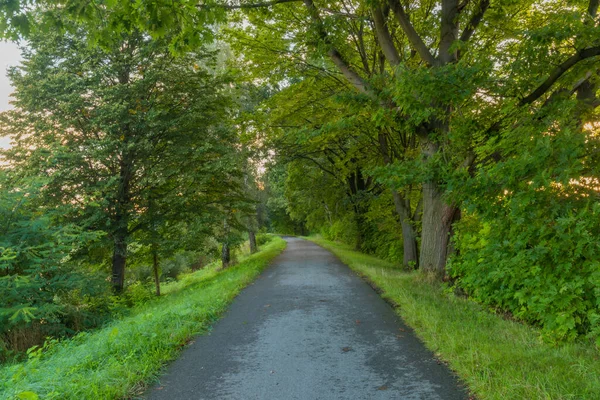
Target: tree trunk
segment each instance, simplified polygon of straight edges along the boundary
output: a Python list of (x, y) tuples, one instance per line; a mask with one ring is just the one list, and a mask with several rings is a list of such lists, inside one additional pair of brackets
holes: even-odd
[[(396, 213), (398, 214), (402, 228), (403, 242), (403, 263), (404, 267), (418, 267), (419, 262), (418, 257), (417, 235), (415, 231), (415, 226), (411, 211), (410, 202), (405, 200), (398, 191), (392, 189), (392, 194)], [(383, 132), (379, 132), (378, 137), (380, 152), (386, 164), (390, 165), (392, 161), (390, 154), (388, 141), (386, 136)]]
[[(118, 294), (122, 293), (124, 288), (124, 279), (127, 256), (127, 242), (129, 238), (129, 208), (131, 201), (130, 194), (130, 190), (133, 166), (132, 154), (128, 147), (131, 133), (128, 124), (122, 130), (123, 143), (119, 163), (119, 178), (114, 207), (115, 211), (112, 227), (114, 238), (114, 246), (112, 264), (112, 278), (113, 290)], [(129, 69), (126, 67), (119, 75), (119, 83), (126, 84), (129, 82)]]
[(127, 234), (121, 231), (117, 231), (114, 238), (114, 243), (112, 263), (112, 283), (115, 293), (119, 294), (123, 292), (124, 286), (124, 280), (127, 252)]
[(161, 295), (160, 290), (159, 269), (158, 254), (158, 250), (155, 245), (154, 247), (153, 245), (153, 271), (156, 290), (156, 296), (160, 296)]
[(399, 193), (393, 190), (392, 193), (394, 201), (395, 209), (400, 219), (402, 229), (403, 241), (403, 266), (407, 268), (416, 268), (419, 264), (418, 254), (417, 237), (411, 216), (410, 209), (406, 208), (405, 201)]
[(457, 216), (458, 208), (446, 204), (442, 197), (442, 193), (438, 185), (434, 182), (427, 182), (423, 184), (423, 208), (422, 231), (422, 237), (420, 259), (420, 265), (422, 270), (435, 273), (435, 275), (441, 278), (444, 276), (446, 263), (449, 252), (449, 246), (452, 223)]
[(221, 257), (222, 263), (222, 267), (223, 269), (227, 268), (230, 264), (231, 260), (230, 248), (229, 244), (226, 240), (223, 244)]
[(256, 235), (254, 231), (250, 230), (248, 233), (249, 237), (249, 242), (251, 255), (257, 252), (257, 248)]

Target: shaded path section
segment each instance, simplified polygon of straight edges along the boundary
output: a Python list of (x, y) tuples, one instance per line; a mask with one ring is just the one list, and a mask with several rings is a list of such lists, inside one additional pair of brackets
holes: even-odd
[(150, 400), (190, 400), (194, 399), (249, 400), (419, 399), (440, 400), (467, 399), (466, 392), (443, 364), (439, 364), (373, 289), (328, 251), (310, 242), (295, 238), (285, 238), (289, 246), (258, 279), (238, 296), (225, 316), (216, 323), (210, 335), (201, 336), (173, 363), (157, 385), (148, 390), (146, 398)]

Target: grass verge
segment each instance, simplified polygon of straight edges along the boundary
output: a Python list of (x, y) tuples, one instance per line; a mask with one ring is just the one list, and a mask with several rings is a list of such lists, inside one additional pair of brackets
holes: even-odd
[(347, 246), (317, 238), (309, 239), (336, 254), (340, 260), (380, 289), (384, 298), (397, 306), (396, 311), (436, 356), (447, 362), (478, 399), (600, 399), (600, 354), (595, 346), (588, 342), (567, 343), (556, 346), (540, 341), (538, 332), (533, 328), (517, 322), (507, 320), (486, 310), (472, 301), (449, 294), (440, 284), (433, 283), (420, 273), (402, 272), (395, 266), (385, 261), (353, 251)]
[(144, 383), (154, 377), (166, 361), (173, 360), (192, 336), (207, 330), (210, 326), (224, 311), (240, 290), (254, 280), (258, 275), (285, 247), (285, 242), (276, 236), (271, 242), (265, 245), (261, 251), (244, 259), (237, 265), (221, 271), (214, 267), (201, 270), (187, 277), (187, 282), (178, 283), (168, 288), (169, 294), (137, 308), (134, 314), (112, 323), (99, 331), (80, 334), (69, 340), (53, 343), (43, 351), (32, 351), (27, 362), (6, 366), (0, 369), (0, 399), (113, 399), (133, 396), (143, 391)]

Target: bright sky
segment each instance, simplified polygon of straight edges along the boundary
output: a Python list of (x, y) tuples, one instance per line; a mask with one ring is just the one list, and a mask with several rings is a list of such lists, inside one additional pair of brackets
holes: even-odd
[[(20, 51), (16, 44), (8, 42), (0, 42), (0, 112), (12, 108), (9, 104), (9, 99), (12, 89), (6, 74), (8, 67), (18, 64), (20, 60)], [(0, 137), (0, 147), (5, 148), (9, 145), (9, 140), (6, 138)]]

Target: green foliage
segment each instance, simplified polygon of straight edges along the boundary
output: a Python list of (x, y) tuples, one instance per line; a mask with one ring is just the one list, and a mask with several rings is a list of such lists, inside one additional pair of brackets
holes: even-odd
[[(473, 213), (459, 223), (456, 244), (458, 255), (451, 263), (451, 275), (456, 278), (456, 284), (482, 303), (508, 311), (517, 318), (541, 326), (544, 336), (551, 341), (573, 339), (580, 335), (596, 338), (600, 336), (600, 305), (598, 272), (600, 265), (600, 206), (598, 202), (598, 177), (600, 173), (597, 153), (600, 143), (594, 126), (582, 127), (572, 117), (577, 114), (572, 102), (562, 101), (546, 111), (553, 117), (541, 121), (522, 118), (520, 126), (506, 130), (486, 151), (494, 151), (505, 155), (504, 160), (481, 169), (479, 174), (465, 183), (469, 188), (463, 198)], [(524, 135), (528, 137), (527, 141), (521, 140)]]
[(113, 282), (117, 291), (123, 289), (125, 264), (139, 271), (156, 257), (163, 269), (164, 277), (173, 279), (193, 264), (183, 254), (196, 253), (213, 236), (229, 209), (246, 201), (240, 193), (240, 164), (236, 133), (227, 119), (232, 107), (226, 77), (211, 43), (175, 57), (170, 53), (168, 39), (153, 39), (137, 31), (115, 33), (102, 47), (89, 45), (88, 40), (95, 32), (70, 23), (68, 32), (32, 32), (23, 54), (25, 62), (8, 73), (15, 88), (15, 109), (0, 114), (0, 135), (12, 137), (15, 146), (1, 153), (2, 173), (0, 199), (0, 294), (4, 300), (0, 312), (0, 358), (5, 358), (10, 351), (23, 351), (34, 344), (41, 344), (46, 336), (60, 337), (96, 327), (125, 308), (150, 300), (146, 279), (133, 284), (121, 300), (110, 296), (106, 280), (112, 252)]
[(320, 232), (323, 237), (328, 240), (337, 241), (349, 244), (353, 244), (356, 240), (357, 234), (357, 229), (356, 222), (351, 214), (349, 214), (335, 220), (331, 225), (324, 225)]
[(2, 301), (0, 308), (0, 360), (7, 358), (15, 351), (22, 351), (43, 341), (46, 336), (59, 336), (94, 327), (106, 320), (110, 311), (104, 302), (109, 293), (108, 287), (102, 276), (78, 268), (70, 256), (101, 237), (96, 232), (83, 230), (74, 225), (59, 227), (53, 224), (53, 214), (40, 214), (36, 196), (42, 185), (37, 181), (21, 181), (18, 189), (12, 189), (12, 182), (5, 173), (0, 176), (0, 297)]
[(271, 234), (265, 233), (260, 233), (256, 235), (256, 241), (258, 246), (261, 246), (270, 243), (273, 239), (274, 241), (275, 236)]
[(517, 318), (541, 326), (546, 337), (551, 340), (574, 339), (580, 334), (598, 338), (600, 331), (599, 319), (600, 307), (599, 287), (600, 253), (597, 238), (600, 233), (600, 226), (597, 221), (600, 214), (600, 209), (596, 204), (593, 208), (557, 218), (552, 224), (540, 223), (542, 215), (531, 213), (530, 209), (513, 209), (509, 217), (493, 221), (493, 230), (490, 223), (480, 223), (472, 218), (467, 219), (459, 224), (458, 249), (461, 255), (451, 263), (451, 273), (457, 277), (457, 285), (465, 289), (475, 299), (483, 303), (509, 311)]
[(32, 393), (44, 399), (99, 399), (118, 398), (139, 395), (140, 383), (151, 380), (160, 370), (164, 363), (174, 358), (193, 335), (203, 332), (221, 315), (240, 290), (254, 279), (285, 246), (285, 241), (276, 238), (260, 252), (243, 260), (239, 265), (218, 272), (215, 266), (189, 275), (186, 286), (175, 282), (176, 291), (166, 286), (167, 295), (136, 308), (134, 314), (112, 323), (95, 333), (81, 333), (72, 339), (54, 343), (40, 351), (35, 350), (28, 361), (0, 368), (0, 399), (11, 399), (24, 393)]
[(129, 306), (127, 307), (132, 307), (144, 304), (148, 302), (155, 297), (152, 286), (148, 283), (144, 283), (137, 281), (132, 284), (128, 286), (122, 300)]
[[(31, 33), (42, 34), (52, 32), (69, 30), (72, 26), (70, 22), (75, 21), (89, 29), (92, 33), (90, 39), (93, 43), (110, 46), (122, 33), (137, 30), (149, 32), (156, 38), (170, 36), (169, 45), (173, 52), (184, 51), (195, 48), (214, 37), (213, 24), (224, 21), (224, 9), (220, 7), (199, 7), (195, 1), (181, 0), (175, 8), (171, 2), (162, 0), (149, 2), (143, 1), (131, 3), (114, 0), (106, 0), (101, 8), (95, 4), (81, 3), (76, 1), (40, 0), (5, 1), (0, 8), (0, 37), (7, 38), (29, 37)], [(106, 14), (106, 8), (112, 11)]]
[(113, 252), (113, 282), (117, 291), (122, 290), (125, 261), (129, 254), (127, 247), (134, 241), (141, 245), (133, 264), (156, 253), (159, 259), (168, 258), (183, 249), (192, 249), (200, 240), (213, 235), (230, 208), (244, 201), (239, 192), (240, 162), (235, 144), (238, 138), (227, 120), (231, 103), (226, 87), (227, 81), (209, 44), (176, 57), (171, 56), (166, 39), (152, 39), (138, 32), (122, 33), (107, 47), (90, 47), (86, 41), (91, 31), (78, 28), (76, 33), (33, 34), (24, 53), (25, 63), (9, 73), (15, 88), (15, 109), (2, 114), (0, 132), (13, 138), (16, 144), (3, 155), (15, 173), (26, 178), (44, 175), (45, 182), (38, 192), (40, 205), (55, 210), (62, 224), (75, 224), (83, 229), (104, 232), (103, 241), (98, 244), (100, 260), (82, 254), (83, 261), (93, 264), (106, 263), (107, 253)]

